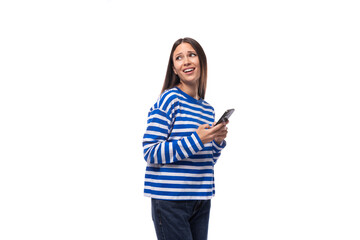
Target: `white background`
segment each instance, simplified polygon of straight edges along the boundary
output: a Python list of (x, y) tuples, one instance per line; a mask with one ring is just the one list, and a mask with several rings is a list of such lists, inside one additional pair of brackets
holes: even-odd
[(150, 200), (142, 196), (145, 165), (142, 155), (142, 136), (145, 131), (147, 112), (160, 93), (172, 44), (179, 38), (189, 36), (199, 41), (207, 54), (209, 71), (206, 100), (216, 108), (218, 118), (228, 107), (236, 109), (229, 126), (228, 145), (215, 168), (217, 196), (213, 199), (209, 233), (209, 240), (226, 239), (257, 240), (333, 239), (360, 240), (360, 99), (359, 95), (360, 65), (360, 10), (355, 1), (306, 1), (187, 1), (115, 1), (1, 1), (0, 6), (0, 187), (0, 240), (17, 239), (76, 239), (156, 239), (150, 211)]

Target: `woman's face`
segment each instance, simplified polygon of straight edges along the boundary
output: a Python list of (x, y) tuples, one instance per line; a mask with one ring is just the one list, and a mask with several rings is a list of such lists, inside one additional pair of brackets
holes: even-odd
[(193, 84), (197, 83), (200, 77), (200, 72), (201, 72), (199, 59), (196, 52), (191, 45), (192, 44), (186, 43), (180, 43), (182, 44), (178, 45), (173, 54), (173, 60), (174, 64), (173, 68), (174, 72), (178, 75), (181, 81), (187, 84)]

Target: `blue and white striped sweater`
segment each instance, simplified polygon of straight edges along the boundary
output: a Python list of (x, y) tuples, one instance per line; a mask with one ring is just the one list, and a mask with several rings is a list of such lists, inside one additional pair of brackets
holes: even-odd
[(214, 121), (214, 110), (205, 100), (196, 100), (182, 91), (178, 88), (173, 88), (164, 92), (159, 99), (150, 110), (148, 115), (147, 128), (143, 139), (144, 157), (147, 163), (144, 194), (147, 196), (159, 199), (178, 200), (195, 200), (209, 199), (213, 197), (215, 193), (214, 182), (214, 165), (219, 157), (222, 149), (226, 146), (225, 140), (220, 146), (214, 142), (203, 144), (196, 131), (201, 124), (212, 124)]

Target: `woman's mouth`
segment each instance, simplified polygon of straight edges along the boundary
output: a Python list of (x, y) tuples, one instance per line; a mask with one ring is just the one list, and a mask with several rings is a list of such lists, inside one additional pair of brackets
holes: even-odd
[(186, 74), (190, 74), (194, 72), (195, 68), (187, 68), (182, 71)]

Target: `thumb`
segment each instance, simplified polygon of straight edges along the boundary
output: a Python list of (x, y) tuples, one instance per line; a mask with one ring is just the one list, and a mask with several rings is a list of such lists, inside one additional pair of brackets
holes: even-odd
[(204, 125), (200, 125), (199, 128), (204, 129), (210, 128), (210, 125), (208, 124), (202, 124)]

